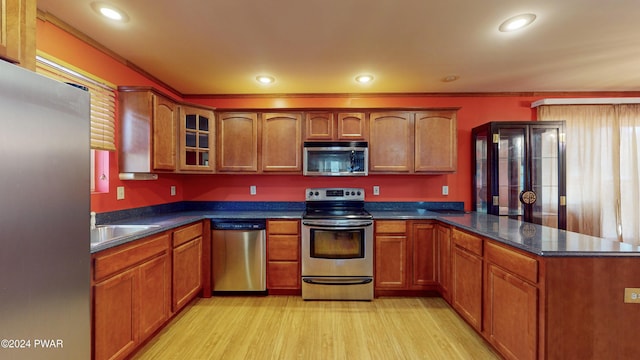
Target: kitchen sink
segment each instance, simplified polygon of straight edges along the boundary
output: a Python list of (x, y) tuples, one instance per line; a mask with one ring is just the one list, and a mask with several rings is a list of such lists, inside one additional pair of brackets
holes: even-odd
[(96, 244), (111, 241), (136, 234), (148, 231), (160, 227), (159, 225), (101, 225), (91, 230), (91, 244)]

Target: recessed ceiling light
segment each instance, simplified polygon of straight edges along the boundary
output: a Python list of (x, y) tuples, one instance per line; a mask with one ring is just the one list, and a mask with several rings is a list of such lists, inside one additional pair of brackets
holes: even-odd
[(447, 75), (440, 80), (443, 82), (452, 82), (457, 80), (461, 77), (457, 75)]
[(372, 82), (374, 78), (372, 75), (360, 75), (355, 78), (355, 80), (358, 82), (364, 84)]
[(275, 78), (271, 76), (264, 75), (260, 75), (256, 77), (256, 79), (257, 81), (262, 84), (270, 84), (275, 82)]
[(108, 19), (120, 22), (127, 22), (129, 18), (125, 12), (112, 5), (106, 3), (100, 2), (94, 2), (90, 4), (95, 11), (104, 17), (108, 18)]
[(498, 27), (501, 32), (508, 32), (518, 30), (523, 28), (527, 26), (533, 22), (536, 18), (536, 14), (522, 14), (510, 18), (505, 21)]

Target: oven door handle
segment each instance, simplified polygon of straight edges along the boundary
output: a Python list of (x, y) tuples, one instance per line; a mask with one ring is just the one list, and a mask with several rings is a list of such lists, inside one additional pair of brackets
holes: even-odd
[(303, 225), (314, 227), (329, 228), (335, 229), (337, 230), (355, 228), (369, 226), (373, 225), (373, 221), (369, 220), (361, 221), (349, 221), (349, 224), (343, 224), (332, 222), (325, 222), (321, 221), (303, 221)]
[(303, 277), (303, 281), (308, 284), (327, 285), (354, 285), (369, 284), (374, 280), (370, 277), (358, 278), (319, 278), (315, 277), (313, 278), (307, 277)]

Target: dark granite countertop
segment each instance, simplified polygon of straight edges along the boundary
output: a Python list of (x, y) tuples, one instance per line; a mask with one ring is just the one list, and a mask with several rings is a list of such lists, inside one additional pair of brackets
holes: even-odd
[[(497, 216), (480, 213), (463, 211), (459, 203), (433, 206), (432, 203), (367, 203), (366, 207), (376, 220), (421, 220), (434, 219), (540, 256), (627, 256), (640, 257), (640, 247), (628, 244), (519, 221)], [(99, 221), (98, 223), (122, 224), (161, 225), (157, 228), (113, 241), (92, 245), (91, 254), (122, 244), (197, 221), (207, 219), (300, 219), (304, 208), (300, 203), (246, 203), (241, 205), (214, 205), (181, 207), (174, 211), (165, 213), (143, 212), (105, 216), (101, 218), (115, 221)]]
[(402, 219), (406, 220), (435, 219), (471, 232), (540, 256), (627, 256), (640, 257), (640, 247), (629, 244), (581, 234), (544, 226), (528, 223), (503, 217), (473, 212), (436, 212), (420, 209), (408, 210), (371, 211), (375, 219)]

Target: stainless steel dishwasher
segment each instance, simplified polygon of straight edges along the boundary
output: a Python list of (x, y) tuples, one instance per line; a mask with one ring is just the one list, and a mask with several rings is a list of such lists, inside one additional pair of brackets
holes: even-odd
[(214, 292), (266, 292), (266, 221), (262, 219), (225, 219), (223, 220), (212, 220), (212, 288)]

